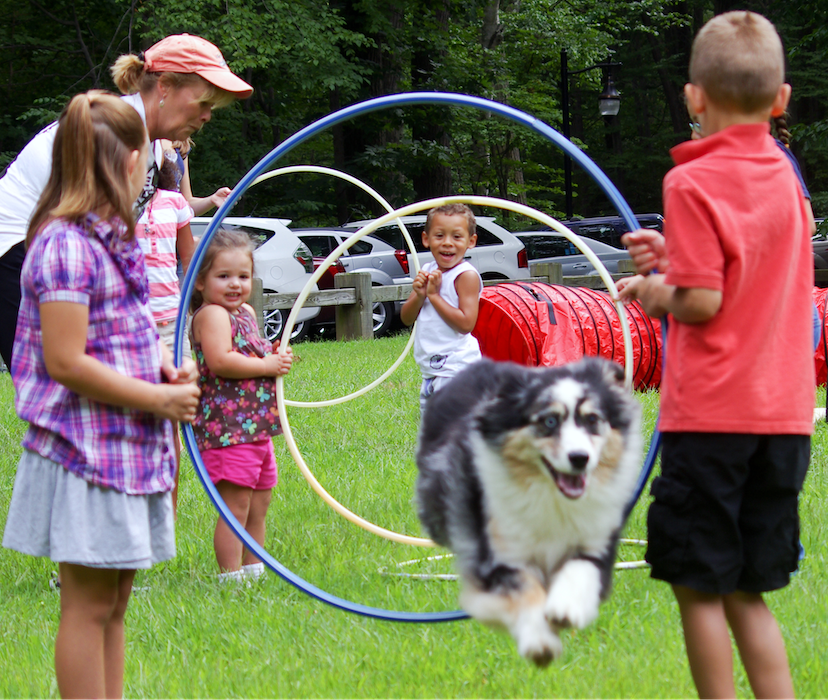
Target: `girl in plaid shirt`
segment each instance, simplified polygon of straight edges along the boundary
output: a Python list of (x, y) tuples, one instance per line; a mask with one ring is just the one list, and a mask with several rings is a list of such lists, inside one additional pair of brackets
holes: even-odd
[(59, 693), (64, 697), (123, 697), (124, 617), (136, 570), (173, 557), (175, 552), (171, 497), (174, 473), (170, 420), (192, 421), (199, 401), (192, 360), (175, 369), (170, 352), (160, 345), (147, 301), (149, 291), (143, 256), (134, 239), (132, 205), (144, 186), (148, 141), (142, 119), (130, 105), (108, 93), (94, 91), (74, 97), (61, 116), (54, 145), (52, 171), (29, 228), (22, 278), (22, 300), (12, 365), (17, 414), (28, 423), (2, 544), (33, 556), (47, 556), (60, 564), (61, 618), (55, 645), (55, 666)]

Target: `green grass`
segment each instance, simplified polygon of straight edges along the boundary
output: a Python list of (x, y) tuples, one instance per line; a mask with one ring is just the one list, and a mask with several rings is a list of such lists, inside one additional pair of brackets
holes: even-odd
[[(407, 624), (378, 621), (339, 611), (312, 599), (270, 573), (252, 588), (218, 587), (211, 539), (216, 515), (188, 458), (182, 466), (177, 558), (139, 575), (135, 584), (149, 589), (134, 593), (127, 616), (125, 697), (299, 697), (303, 698), (460, 697), (687, 697), (695, 695), (686, 662), (678, 612), (668, 587), (640, 569), (616, 572), (613, 594), (591, 628), (565, 634), (563, 659), (542, 671), (519, 658), (510, 639), (471, 621), (436, 624)], [(304, 458), (324, 487), (348, 508), (385, 528), (422, 536), (412, 503), (416, 467), (413, 458), (418, 412), (419, 373), (409, 357), (392, 377), (366, 396), (337, 407), (315, 409), (289, 408), (289, 418)], [(382, 570), (399, 571), (398, 562), (432, 555), (433, 551), (395, 544), (367, 533), (333, 513), (304, 481), (282, 440), (275, 441), (281, 474), (269, 516), (268, 551), (288, 568), (315, 585), (338, 596), (367, 605), (406, 611), (455, 610), (457, 583), (437, 580), (420, 581), (383, 575)], [(823, 643), (828, 635), (828, 588), (824, 574), (828, 557), (826, 459), (828, 428), (821, 423), (814, 438), (812, 467), (802, 496), (803, 540), (808, 556), (789, 587), (767, 597), (786, 637), (797, 692), (800, 697), (828, 696), (828, 665)], [(48, 589), (51, 562), (0, 550), (0, 697), (55, 697), (52, 647), (59, 617), (59, 596)], [(393, 362), (405, 344), (405, 335), (374, 341), (305, 343), (295, 347), (299, 360), (285, 383), (289, 399), (316, 400), (342, 396), (368, 383)], [(25, 425), (15, 417), (11, 381), (0, 374), (0, 529), (4, 524)], [(644, 539), (646, 496), (634, 510), (625, 535)], [(412, 572), (450, 573), (450, 562), (444, 560), (405, 567)], [(657, 394), (642, 395), (648, 436), (657, 411)], [(736, 683), (741, 698), (751, 694), (740, 666)], [(639, 547), (623, 547), (622, 559), (640, 559), (644, 554)]]

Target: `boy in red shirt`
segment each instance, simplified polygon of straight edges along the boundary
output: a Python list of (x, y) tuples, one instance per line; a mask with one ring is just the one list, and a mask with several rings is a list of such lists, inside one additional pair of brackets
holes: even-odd
[(735, 697), (730, 627), (756, 697), (794, 697), (784, 642), (777, 624), (761, 593), (785, 587), (797, 565), (799, 534), (797, 502), (809, 461), (814, 392), (811, 328), (813, 273), (808, 216), (800, 187), (788, 162), (769, 134), (769, 119), (784, 112), (792, 89), (785, 83), (783, 46), (771, 22), (757, 14), (741, 11), (718, 15), (705, 25), (694, 40), (685, 94), (689, 112), (701, 126), (701, 139), (685, 142), (671, 151), (676, 166), (665, 177), (663, 188), (665, 223), (664, 237), (640, 230), (624, 238), (641, 273), (657, 264), (659, 274), (635, 277), (622, 289), (621, 298), (638, 299), (651, 316), (670, 314), (665, 367), (661, 389), (662, 472), (652, 485), (653, 502), (648, 513), (648, 553), (653, 577), (670, 582), (679, 605), (691, 672), (700, 697)]

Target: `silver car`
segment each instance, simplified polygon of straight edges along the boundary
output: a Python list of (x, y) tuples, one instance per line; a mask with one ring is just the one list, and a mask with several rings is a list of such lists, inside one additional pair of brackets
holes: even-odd
[[(477, 228), (477, 245), (467, 251), (466, 259), (474, 265), (484, 280), (528, 279), (529, 273), (526, 252), (521, 242), (511, 233), (496, 223), (493, 217), (480, 216), (476, 218)], [(422, 246), (422, 235), (427, 215), (415, 215), (401, 217), (417, 249), (420, 265), (432, 261), (434, 256)], [(384, 241), (394, 248), (408, 250), (401, 231), (396, 223), (384, 225), (370, 234)], [(367, 220), (345, 224), (341, 226), (352, 233), (371, 222)]]
[[(356, 242), (338, 258), (345, 272), (369, 272), (374, 286), (404, 284), (413, 282), (409, 272), (409, 261), (405, 250), (396, 249), (384, 241), (369, 235)], [(316, 228), (312, 229), (293, 229), (301, 241), (309, 248), (315, 259), (324, 259), (337, 247), (355, 232), (351, 230), (334, 228)], [(376, 302), (372, 310), (374, 335), (378, 337), (387, 333), (400, 311), (402, 301), (396, 302)], [(333, 323), (333, 308), (328, 314), (324, 307), (322, 313), (314, 321), (314, 325), (329, 325)]]
[[(584, 254), (564, 236), (547, 231), (519, 232), (514, 235), (524, 243), (530, 262), (536, 263), (561, 263), (564, 276), (598, 275), (597, 271)], [(581, 238), (584, 242), (599, 259), (611, 274), (618, 273), (618, 260), (630, 260), (627, 249), (619, 249), (590, 238)]]

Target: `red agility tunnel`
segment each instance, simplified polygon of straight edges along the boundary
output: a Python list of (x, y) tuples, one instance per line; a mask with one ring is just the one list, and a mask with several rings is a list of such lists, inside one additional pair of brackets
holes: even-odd
[(815, 354), (815, 360), (816, 382), (817, 386), (821, 386), (826, 385), (826, 380), (828, 377), (828, 367), (826, 364), (826, 327), (826, 296), (828, 296), (828, 289), (823, 289), (814, 287), (813, 292), (813, 300), (817, 307), (821, 324), (821, 331)]
[[(478, 318), (473, 334), (478, 340), (483, 355), (494, 360), (511, 361), (530, 366), (556, 366), (575, 361), (584, 356), (600, 356), (624, 365), (624, 347), (621, 323), (608, 293), (589, 289), (539, 283), (505, 283), (483, 288)], [(632, 341), (634, 386), (639, 389), (659, 387), (661, 374), (661, 325), (658, 320), (649, 318), (636, 302), (627, 306)]]

